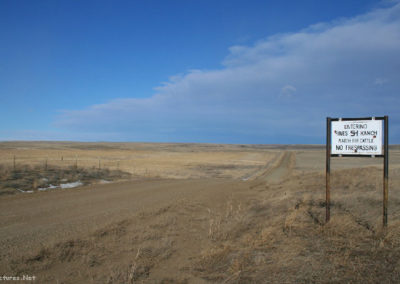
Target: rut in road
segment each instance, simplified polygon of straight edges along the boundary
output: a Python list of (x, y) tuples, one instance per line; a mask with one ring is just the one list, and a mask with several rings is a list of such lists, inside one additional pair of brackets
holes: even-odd
[(295, 152), (285, 151), (278, 157), (275, 163), (276, 164), (271, 165), (267, 170), (260, 178), (261, 179), (268, 182), (273, 183), (277, 183), (281, 181), (285, 176), (289, 175), (291, 171), (295, 161)]

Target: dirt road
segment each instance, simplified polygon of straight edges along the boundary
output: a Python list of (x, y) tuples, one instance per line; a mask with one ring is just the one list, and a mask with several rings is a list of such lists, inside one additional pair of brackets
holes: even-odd
[(122, 220), (140, 211), (155, 210), (164, 206), (176, 200), (185, 198), (196, 199), (208, 199), (217, 202), (219, 196), (229, 195), (229, 181), (223, 180), (155, 180), (151, 181), (138, 181), (88, 186), (81, 188), (5, 197), (0, 200), (0, 247), (13, 247), (24, 250), (34, 247), (38, 241), (46, 243), (74, 237), (83, 233), (92, 231), (99, 227)]
[[(44, 248), (56, 247), (61, 243), (67, 243), (71, 240), (83, 239), (97, 231), (130, 219), (138, 214), (151, 214), (160, 210), (164, 210), (172, 204), (178, 204), (181, 200), (185, 200), (184, 204), (206, 204), (206, 208), (200, 209), (205, 214), (209, 210), (218, 210), (233, 194), (247, 190), (251, 181), (245, 182), (241, 181), (221, 179), (211, 180), (198, 180), (161, 180), (131, 181), (119, 183), (87, 186), (80, 188), (11, 196), (6, 196), (0, 199), (0, 257), (0, 267), (6, 268), (17, 259), (24, 259)], [(199, 248), (190, 243), (183, 251), (189, 252), (194, 249), (199, 253)], [(59, 273), (53, 272), (49, 273), (54, 276)]]
[(295, 153), (293, 152), (285, 151), (280, 154), (277, 158), (275, 162), (268, 168), (267, 168), (265, 173), (260, 178), (270, 183), (278, 183), (284, 178), (289, 175), (294, 163), (295, 157)]
[[(29, 247), (32, 240), (39, 239), (43, 242), (68, 237), (73, 237), (76, 233), (89, 232), (99, 226), (121, 220), (141, 210), (152, 208), (162, 207), (171, 202), (183, 198), (208, 200), (218, 202), (218, 196), (222, 200), (232, 193), (232, 189), (238, 188), (242, 189), (247, 187), (253, 182), (249, 180), (247, 183), (224, 179), (207, 180), (199, 179), (197, 180), (160, 180), (130, 181), (119, 183), (93, 185), (75, 189), (59, 190), (54, 191), (4, 197), (0, 199), (0, 242), (1, 246)], [(290, 160), (294, 153), (284, 152), (278, 158), (272, 169), (268, 169), (267, 173), (261, 177), (265, 180), (271, 182), (278, 182), (284, 175), (288, 173)]]
[[(130, 181), (118, 183), (93, 185), (80, 188), (11, 196), (6, 196), (0, 199), (0, 245), (2, 249), (0, 255), (1, 259), (5, 260), (13, 258), (17, 255), (23, 256), (45, 244), (47, 246), (88, 234), (110, 224), (114, 224), (126, 219), (140, 212), (153, 211), (165, 207), (174, 202), (185, 199), (194, 202), (206, 203), (209, 208), (216, 207), (225, 202), (234, 192), (246, 191), (253, 181), (241, 181), (224, 179), (198, 180), (160, 180)], [(285, 153), (279, 156), (279, 160), (272, 170), (268, 171), (268, 178), (276, 182), (287, 170), (287, 165), (291, 154)]]

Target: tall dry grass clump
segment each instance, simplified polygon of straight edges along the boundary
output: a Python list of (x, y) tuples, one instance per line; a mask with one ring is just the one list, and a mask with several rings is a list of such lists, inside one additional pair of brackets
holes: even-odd
[[(398, 283), (400, 278), (400, 217), (394, 213), (390, 215), (388, 227), (383, 230), (381, 220), (381, 186), (377, 181), (382, 180), (381, 171), (376, 168), (368, 168), (338, 171), (333, 174), (334, 194), (332, 201), (332, 216), (330, 222), (325, 225), (324, 177), (316, 173), (306, 174), (275, 185), (257, 185), (263, 199), (254, 200), (242, 206), (240, 216), (230, 213), (216, 216), (210, 215), (210, 228), (209, 235), (213, 242), (209, 248), (204, 249), (199, 259), (194, 273), (209, 281), (221, 283), (307, 283), (311, 282), (362, 283)], [(397, 212), (400, 208), (400, 201), (395, 195), (400, 188), (391, 188), (391, 212)], [(399, 185), (400, 176), (393, 174), (391, 186)], [(232, 204), (227, 203), (227, 212), (234, 212)]]

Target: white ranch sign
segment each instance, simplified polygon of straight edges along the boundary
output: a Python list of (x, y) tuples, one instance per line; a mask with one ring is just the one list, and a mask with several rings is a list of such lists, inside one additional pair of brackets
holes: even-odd
[(372, 120), (360, 120), (332, 121), (331, 130), (331, 154), (338, 155), (383, 155), (382, 146), (382, 120)]

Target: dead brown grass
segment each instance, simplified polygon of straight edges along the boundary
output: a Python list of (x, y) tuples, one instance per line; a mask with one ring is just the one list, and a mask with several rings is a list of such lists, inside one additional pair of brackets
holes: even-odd
[(277, 153), (269, 149), (265, 149), (253, 146), (241, 145), (188, 144), (124, 143), (89, 143), (67, 142), (0, 142), (0, 164), (13, 169), (14, 157), (16, 166), (25, 165), (43, 167), (47, 164), (51, 166), (65, 168), (76, 165), (81, 168), (98, 168), (123, 171), (138, 176), (149, 178), (172, 178), (176, 179), (189, 178), (231, 178), (240, 179), (244, 177), (254, 176), (258, 171), (262, 170)]
[[(220, 283), (395, 283), (400, 280), (400, 218), (392, 213), (388, 229), (383, 231), (375, 207), (379, 202), (379, 197), (372, 194), (375, 189), (369, 186), (380, 173), (377, 168), (334, 172), (336, 196), (332, 206), (332, 220), (326, 225), (324, 219), (323, 176), (316, 174), (296, 176), (280, 184), (259, 184), (249, 198), (233, 194), (220, 206), (210, 208), (205, 204), (184, 200), (179, 200), (165, 207), (145, 211), (124, 221), (102, 228), (87, 237), (65, 241), (41, 248), (30, 256), (14, 262), (10, 269), (16, 273), (38, 273), (44, 282), (65, 281), (72, 283), (82, 283), (89, 279), (94, 283), (154, 283), (195, 283), (205, 282)], [(393, 196), (392, 211), (400, 210), (400, 204)], [(396, 174), (392, 181), (392, 186), (398, 187), (400, 180)], [(346, 188), (348, 178), (352, 180), (351, 187)], [(363, 207), (356, 203), (361, 196)]]
[[(296, 178), (287, 181), (280, 186), (269, 186), (261, 190), (266, 198), (262, 201), (253, 201), (244, 208), (240, 219), (232, 218), (218, 223), (230, 222), (230, 226), (221, 228), (219, 235), (228, 236), (224, 238), (213, 238), (214, 244), (202, 252), (194, 272), (208, 281), (222, 283), (308, 283), (312, 282), (325, 283), (397, 283), (400, 279), (400, 248), (399, 244), (400, 234), (398, 227), (400, 220), (397, 215), (392, 215), (391, 224), (386, 230), (382, 229), (380, 210), (381, 196), (374, 193), (381, 188), (374, 188), (376, 178), (381, 176), (381, 171), (375, 168), (347, 170), (334, 173), (335, 195), (333, 206), (333, 217), (329, 223), (325, 225), (325, 203), (321, 193), (323, 186), (323, 176), (316, 174), (301, 176), (302, 184), (292, 191)], [(392, 182), (393, 194), (399, 190), (399, 175), (394, 172)], [(392, 212), (400, 209), (396, 196), (392, 196)], [(314, 188), (316, 181), (319, 185), (318, 192)], [(301, 191), (301, 198), (293, 198)]]
[[(285, 164), (290, 170), (279, 172), (287, 174), (278, 181), (268, 182), (268, 174), (248, 182), (233, 180), (227, 181), (214, 188), (208, 196), (200, 186), (198, 195), (176, 199), (168, 205), (148, 207), (121, 221), (102, 226), (95, 231), (70, 239), (37, 245), (28, 255), (3, 254), (8, 260), (0, 262), (0, 269), (10, 274), (34, 274), (44, 283), (300, 283), (399, 283), (400, 278), (400, 168), (395, 165), (390, 169), (389, 216), (389, 227), (382, 229), (382, 169), (373, 165), (368, 167), (341, 169), (337, 166), (332, 173), (332, 196), (331, 221), (325, 224), (325, 177), (321, 170), (301, 169), (293, 151)], [(277, 152), (269, 165), (279, 168), (285, 155)]]

